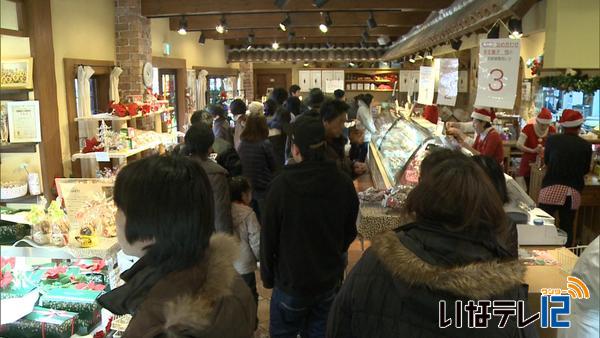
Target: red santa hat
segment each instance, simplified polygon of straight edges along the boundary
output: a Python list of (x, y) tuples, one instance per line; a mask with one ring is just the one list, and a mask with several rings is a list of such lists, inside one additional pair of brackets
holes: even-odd
[(424, 108), (423, 113), (423, 117), (431, 122), (435, 124), (437, 124), (439, 116), (439, 114), (437, 106), (433, 105), (426, 105)]
[(494, 112), (491, 111), (487, 109), (481, 108), (474, 110), (471, 115), (471, 118), (491, 123), (492, 122), (494, 121), (496, 117)]
[(563, 110), (562, 115), (559, 121), (560, 125), (566, 128), (571, 128), (580, 126), (584, 122), (583, 115), (578, 111), (570, 109), (567, 109)]
[(544, 124), (548, 124), (552, 123), (552, 114), (550, 110), (546, 108), (542, 108), (541, 112), (540, 112), (536, 118), (537, 123)]

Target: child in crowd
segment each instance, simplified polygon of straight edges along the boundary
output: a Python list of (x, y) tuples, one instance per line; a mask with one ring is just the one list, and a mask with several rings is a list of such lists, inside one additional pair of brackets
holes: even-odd
[(252, 199), (252, 190), (248, 179), (242, 176), (238, 176), (230, 179), (231, 210), (233, 222), (233, 230), (234, 234), (240, 241), (240, 255), (237, 261), (234, 262), (234, 267), (249, 287), (258, 305), (258, 295), (256, 285), (255, 271), (257, 267), (257, 261), (259, 257), (260, 237), (260, 225), (254, 211), (250, 206)]

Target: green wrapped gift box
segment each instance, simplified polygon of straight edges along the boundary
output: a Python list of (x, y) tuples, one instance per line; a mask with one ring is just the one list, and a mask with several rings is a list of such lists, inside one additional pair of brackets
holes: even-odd
[(79, 313), (76, 325), (76, 332), (85, 335), (92, 331), (101, 321), (100, 305), (96, 302), (96, 298), (103, 293), (102, 291), (82, 290), (67, 288), (58, 288), (49, 290), (40, 297), (39, 304), (41, 306), (53, 309)]
[(27, 286), (17, 287), (5, 288), (0, 290), (0, 299), (20, 298), (26, 295), (32, 291), (36, 288), (36, 286), (26, 285)]
[(76, 324), (78, 317), (77, 313), (62, 311), (40, 307), (34, 307), (33, 312), (16, 322), (4, 325), (0, 329), (0, 336), (8, 338), (67, 338), (72, 336), (76, 331)]

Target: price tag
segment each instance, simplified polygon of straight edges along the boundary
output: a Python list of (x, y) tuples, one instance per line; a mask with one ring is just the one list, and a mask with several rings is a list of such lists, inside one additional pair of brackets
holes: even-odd
[(517, 84), (519, 71), (520, 51), (520, 40), (512, 39), (482, 39), (480, 43), (477, 93), (475, 104), (477, 106), (492, 107), (508, 109), (512, 109), (514, 105), (517, 91)]
[(95, 152), (96, 161), (99, 162), (110, 162), (109, 152)]
[(440, 105), (455, 106), (458, 89), (458, 68), (459, 64), (458, 59), (454, 58), (452, 59), (438, 59), (440, 66), (440, 71), (438, 89), (437, 104)]

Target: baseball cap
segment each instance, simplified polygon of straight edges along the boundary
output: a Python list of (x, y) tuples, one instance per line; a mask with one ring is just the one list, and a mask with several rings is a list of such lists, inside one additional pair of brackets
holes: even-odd
[(320, 147), (325, 144), (325, 131), (321, 119), (315, 116), (301, 115), (291, 124), (291, 135), (293, 144), (300, 148), (301, 151), (309, 149), (315, 149)]

